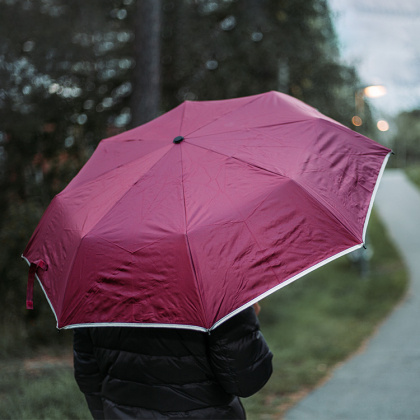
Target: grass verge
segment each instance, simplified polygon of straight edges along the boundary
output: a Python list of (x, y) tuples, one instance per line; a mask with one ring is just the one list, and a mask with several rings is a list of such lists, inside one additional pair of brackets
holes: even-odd
[(367, 251), (373, 252), (369, 264), (369, 270), (365, 276), (361, 276), (357, 266), (347, 257), (343, 257), (309, 274), (267, 298), (263, 302), (260, 316), (262, 331), (274, 354), (274, 372), (268, 384), (257, 394), (243, 401), (249, 417), (253, 419), (278, 419), (288, 407), (327, 376), (335, 365), (346, 358), (358, 349), (366, 338), (370, 336), (380, 321), (385, 318), (403, 295), (407, 287), (407, 277), (405, 268), (396, 250), (390, 241), (378, 217), (373, 213), (368, 230), (369, 245)]
[(0, 362), (0, 419), (12, 419), (29, 420), (42, 419), (49, 420), (82, 419), (90, 419), (91, 417), (83, 396), (78, 389), (73, 377), (73, 372), (70, 359), (67, 355), (56, 358), (41, 358), (29, 360), (16, 359)]
[[(373, 213), (368, 231), (370, 245), (368, 249), (373, 252), (368, 275), (361, 277), (357, 266), (347, 257), (340, 258), (279, 291), (264, 300), (260, 317), (263, 332), (274, 354), (274, 372), (269, 382), (258, 394), (243, 400), (249, 419), (279, 419), (285, 408), (327, 376), (333, 367), (353, 353), (374, 330), (377, 325), (391, 310), (400, 299), (406, 289), (407, 281), (405, 269), (395, 249), (389, 240), (378, 218)], [(33, 360), (24, 359), (4, 360), (0, 362), (0, 419), (37, 419), (91, 419), (84, 399), (73, 378), (71, 358), (60, 356), (55, 352), (49, 359)], [(63, 350), (67, 355), (71, 349), (68, 344)]]
[(419, 188), (420, 186), (420, 163), (419, 165), (411, 166), (410, 166), (405, 169), (406, 173), (412, 182), (414, 182)]

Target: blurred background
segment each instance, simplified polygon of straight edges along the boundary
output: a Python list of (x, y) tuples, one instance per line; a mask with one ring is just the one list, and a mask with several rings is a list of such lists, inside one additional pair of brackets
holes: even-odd
[[(275, 90), (292, 95), (352, 129), (394, 149), (395, 155), (387, 165), (416, 173), (420, 185), (420, 45), (418, 41), (420, 4), (415, 0), (198, 0), (0, 0), (0, 393), (0, 418), (33, 418), (36, 412), (39, 418), (89, 418), (89, 414), (73, 378), (71, 366), (71, 331), (57, 331), (53, 314), (40, 288), (35, 284), (34, 311), (25, 308), (28, 267), (20, 257), (43, 212), (53, 198), (74, 177), (102, 139), (146, 122), (187, 100), (211, 100), (245, 96)], [(404, 265), (374, 212), (369, 228), (368, 253), (353, 259), (339, 259), (264, 300), (260, 318), (263, 331), (275, 356), (275, 374), (264, 389), (245, 403), (251, 418), (280, 418), (281, 412), (327, 375), (334, 365), (356, 350), (400, 299), (408, 284)]]
[(100, 140), (146, 122), (187, 100), (206, 100), (232, 98), (275, 90), (289, 94), (306, 102), (337, 121), (394, 149), (396, 156), (389, 165), (401, 167), (417, 165), (420, 159), (420, 49), (417, 36), (420, 7), (416, 0), (386, 1), (382, 0), (24, 0), (0, 0), (0, 326), (2, 333), (0, 356), (24, 355), (31, 349), (67, 342), (69, 335), (56, 333), (52, 312), (38, 287), (35, 291), (35, 310), (26, 311), (25, 299), (28, 268), (20, 256), (43, 212), (55, 194), (61, 191), (91, 155)]

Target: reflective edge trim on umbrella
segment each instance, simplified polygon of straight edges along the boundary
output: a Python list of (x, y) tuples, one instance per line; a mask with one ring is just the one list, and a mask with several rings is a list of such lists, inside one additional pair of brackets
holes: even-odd
[[(47, 300), (52, 311), (54, 315), (55, 316), (57, 329), (58, 329), (58, 321), (57, 316), (50, 300), (47, 295), (43, 286), (37, 274), (35, 272), (35, 277), (37, 280)], [(22, 254), (21, 257), (22, 258), (26, 261), (29, 267), (31, 266), (31, 264), (29, 260)]]
[[(173, 328), (193, 330), (209, 333), (226, 321), (240, 312), (273, 293), (326, 264), (338, 258), (354, 251), (364, 246), (366, 232), (368, 223), (372, 209), (374, 200), (384, 171), (389, 158), (392, 153), (392, 150), (385, 157), (379, 173), (377, 179), (366, 216), (363, 232), (363, 242), (328, 258), (287, 280), (262, 294), (238, 308), (218, 321), (209, 329), (202, 327), (192, 325), (172, 324), (133, 323), (87, 323), (70, 325), (59, 328), (58, 323), (57, 316), (53, 307), (37, 274), (35, 275), (41, 287), (55, 317), (57, 325), (57, 329), (68, 329), (88, 327), (136, 327), (159, 328)], [(31, 264), (27, 258), (22, 255), (20, 256), (27, 262), (30, 267)]]
[(379, 187), (380, 182), (389, 158), (392, 153), (392, 151), (388, 153), (384, 159), (383, 163), (377, 178), (373, 193), (372, 194), (371, 199), (368, 210), (366, 215), (362, 238), (364, 243), (366, 239), (366, 235), (367, 227), (370, 216), (373, 206), (374, 201)]
[(216, 328), (224, 322), (238, 313), (257, 302), (304, 276), (326, 264), (338, 258), (354, 251), (362, 247), (363, 247), (364, 243), (361, 243), (332, 256), (324, 260), (302, 272), (287, 280), (269, 290), (255, 298), (218, 321), (208, 330), (210, 331)]
[(148, 323), (123, 323), (114, 322), (110, 323), (92, 323), (74, 324), (62, 327), (59, 329), (71, 329), (75, 328), (96, 327), (134, 327), (157, 328), (168, 328), (183, 329), (194, 330), (202, 332), (209, 332), (210, 330), (203, 327), (191, 325), (175, 324), (170, 324)]
[(365, 221), (363, 232), (363, 242), (328, 258), (287, 280), (276, 286), (242, 306), (218, 321), (209, 329), (209, 332), (217, 327), (238, 313), (250, 306), (293, 282), (311, 272), (332, 261), (356, 250), (364, 246), (367, 227), (376, 194), (384, 171), (389, 158), (392, 153), (391, 150), (385, 157), (378, 175), (374, 189), (371, 198)]
[[(203, 327), (195, 326), (191, 325), (169, 324), (160, 324), (138, 323), (92, 323), (74, 324), (62, 327), (58, 327), (58, 321), (56, 313), (50, 300), (47, 295), (43, 286), (37, 274), (35, 275), (42, 290), (56, 319), (56, 329), (69, 329), (87, 327), (141, 327), (168, 328), (179, 328), (186, 329), (195, 330), (203, 332), (208, 332), (209, 330)], [(21, 256), (27, 263), (30, 268), (31, 263), (25, 256), (21, 255)]]

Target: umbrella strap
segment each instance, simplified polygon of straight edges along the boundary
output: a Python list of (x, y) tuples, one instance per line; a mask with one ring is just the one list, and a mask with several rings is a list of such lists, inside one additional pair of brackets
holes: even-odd
[(48, 269), (48, 265), (42, 260), (38, 260), (34, 262), (31, 262), (30, 264), (27, 287), (26, 308), (29, 309), (33, 309), (33, 292), (35, 275), (36, 275), (38, 268), (40, 268), (45, 271)]

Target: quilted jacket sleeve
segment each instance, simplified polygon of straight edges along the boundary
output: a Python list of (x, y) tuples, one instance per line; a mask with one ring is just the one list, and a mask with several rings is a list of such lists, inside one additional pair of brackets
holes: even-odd
[(213, 330), (209, 336), (210, 360), (213, 370), (226, 392), (241, 397), (247, 397), (254, 394), (264, 386), (272, 374), (272, 355), (260, 330), (258, 320), (253, 308), (248, 308)]
[(101, 394), (101, 387), (102, 379), (97, 362), (94, 357), (92, 343), (90, 337), (88, 328), (82, 328), (74, 330), (74, 339), (73, 343), (74, 351), (74, 372), (76, 381), (80, 389), (84, 394), (90, 411), (94, 419), (102, 419), (104, 418)]

